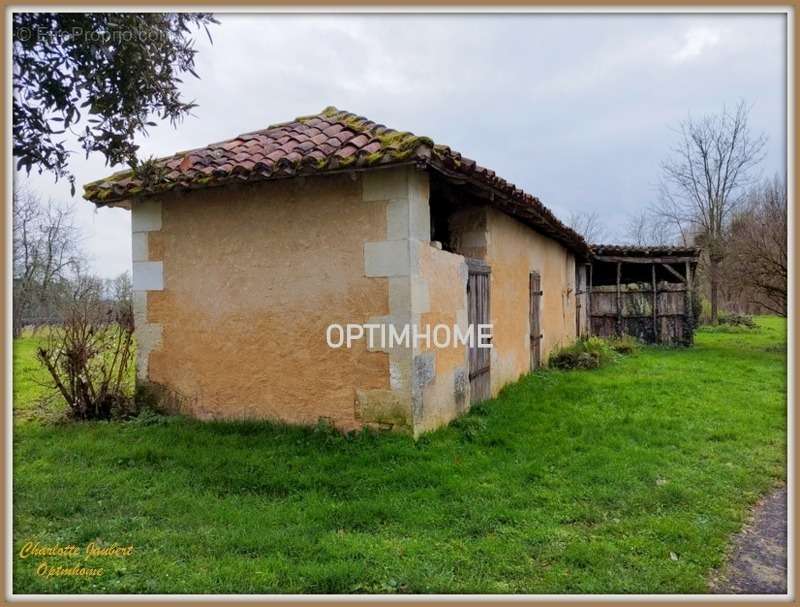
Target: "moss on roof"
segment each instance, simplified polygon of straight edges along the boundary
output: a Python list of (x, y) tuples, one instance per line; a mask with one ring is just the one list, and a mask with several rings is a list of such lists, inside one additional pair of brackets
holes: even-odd
[(449, 174), (455, 173), (510, 200), (522, 210), (512, 211), (532, 222), (531, 214), (536, 216), (536, 225), (577, 251), (587, 255), (588, 248), (581, 237), (558, 220), (540, 201), (446, 146), (436, 144), (428, 137), (391, 129), (355, 114), (329, 106), (318, 114), (300, 117), (202, 148), (180, 152), (168, 157), (150, 160), (133, 169), (118, 172), (84, 186), (84, 197), (99, 205), (148, 196), (176, 189), (196, 189), (243, 182), (274, 179), (344, 170), (362, 169), (413, 162)]

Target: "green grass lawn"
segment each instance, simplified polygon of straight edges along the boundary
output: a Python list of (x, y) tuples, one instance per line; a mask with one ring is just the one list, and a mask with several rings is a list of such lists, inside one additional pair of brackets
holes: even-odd
[[(100, 577), (39, 577), (35, 570), (42, 559), (14, 557), (14, 592), (275, 593), (417, 592), (422, 593), (706, 593), (709, 571), (721, 563), (728, 543), (758, 496), (786, 479), (786, 329), (784, 320), (760, 317), (757, 331), (699, 331), (694, 349), (650, 348), (599, 371), (542, 372), (526, 377), (451, 426), (416, 441), (398, 435), (342, 437), (325, 432), (252, 423), (203, 423), (181, 418), (147, 418), (149, 422), (58, 423), (35, 416), (40, 396), (32, 337), (15, 342), (14, 517), (14, 540), (17, 553), (26, 541), (83, 545), (91, 541), (134, 545), (132, 556), (92, 561), (106, 568)], [(49, 564), (75, 565), (75, 558), (46, 558)]]

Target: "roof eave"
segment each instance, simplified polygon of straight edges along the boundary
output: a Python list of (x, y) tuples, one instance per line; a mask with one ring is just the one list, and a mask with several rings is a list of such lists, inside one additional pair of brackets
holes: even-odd
[[(526, 200), (516, 200), (498, 188), (482, 180), (473, 178), (469, 174), (458, 171), (454, 171), (431, 159), (426, 162), (427, 166), (449, 179), (456, 179), (490, 192), (489, 204), (498, 208), (502, 206), (495, 202), (499, 199), (505, 201), (512, 209), (499, 208), (517, 218), (528, 222), (530, 227), (559, 242), (574, 253), (587, 260), (591, 257), (591, 251), (588, 244), (576, 233), (571, 234), (562, 227), (553, 223)], [(542, 206), (547, 208), (540, 202)]]
[(241, 184), (251, 184), (305, 177), (321, 177), (351, 173), (359, 173), (412, 165), (422, 168), (426, 167), (426, 162), (415, 158), (410, 160), (405, 160), (375, 165), (357, 166), (349, 166), (321, 171), (299, 171), (289, 174), (272, 174), (268, 176), (253, 175), (246, 177), (239, 175), (232, 175), (211, 183), (178, 183), (170, 184), (171, 187), (156, 187), (133, 194), (127, 193), (121, 195), (109, 194), (106, 198), (101, 198), (96, 194), (90, 194), (84, 193), (83, 198), (99, 207), (123, 206), (129, 209), (133, 202), (172, 192), (189, 192), (224, 187)]

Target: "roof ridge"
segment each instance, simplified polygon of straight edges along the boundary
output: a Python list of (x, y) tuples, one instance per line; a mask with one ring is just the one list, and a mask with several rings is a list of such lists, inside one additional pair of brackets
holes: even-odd
[(431, 138), (389, 128), (358, 114), (329, 105), (316, 114), (296, 118), (201, 147), (155, 159), (146, 164), (147, 171), (126, 170), (84, 185), (84, 197), (100, 205), (177, 190), (186, 190), (339, 171), (362, 170), (402, 164), (415, 163), (450, 176), (471, 181), (498, 194), (517, 210), (512, 213), (536, 224), (582, 253), (589, 250), (583, 238), (565, 225), (538, 199), (448, 146), (435, 143)]
[(368, 134), (378, 135), (384, 132), (394, 131), (394, 129), (390, 129), (384, 125), (375, 122), (363, 116), (347, 110), (343, 110), (333, 106), (328, 106), (319, 113), (315, 115), (304, 117), (297, 117), (296, 121), (305, 123), (315, 118), (330, 120), (343, 123), (350, 128), (361, 133)]

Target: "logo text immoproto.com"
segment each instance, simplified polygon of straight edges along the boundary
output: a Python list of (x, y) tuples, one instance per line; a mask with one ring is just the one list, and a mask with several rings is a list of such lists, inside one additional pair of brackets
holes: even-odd
[(326, 330), (327, 345), (331, 348), (351, 348), (353, 344), (363, 340), (371, 348), (390, 349), (395, 347), (434, 348), (448, 348), (460, 346), (483, 348), (491, 348), (492, 332), (492, 324), (469, 325), (465, 328), (455, 325), (440, 324), (419, 326), (414, 324), (397, 325), (372, 323), (360, 324), (349, 323), (344, 325), (331, 323)]

